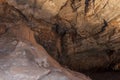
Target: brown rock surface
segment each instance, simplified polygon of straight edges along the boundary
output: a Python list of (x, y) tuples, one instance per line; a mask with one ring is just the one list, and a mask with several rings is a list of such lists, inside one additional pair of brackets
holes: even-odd
[[(44, 46), (49, 53), (62, 64), (68, 66), (72, 69), (77, 70), (83, 70), (96, 69), (103, 68), (101, 69), (109, 68), (116, 69), (116, 65), (118, 65), (120, 61), (119, 55), (120, 43), (120, 36), (119, 38), (120, 32), (120, 28), (119, 30), (120, 24), (120, 9), (120, 2), (119, 0), (113, 1), (115, 0), (59, 0), (61, 1), (55, 0), (8, 0), (6, 2), (9, 4), (9, 8), (4, 7), (0, 6), (0, 15), (7, 15), (0, 19), (1, 23), (2, 22), (7, 18), (7, 23), (11, 22), (12, 21), (8, 19), (12, 19), (13, 22), (17, 21), (21, 19), (21, 17), (24, 18), (25, 22), (27, 22), (35, 33), (35, 37), (38, 43), (39, 43)], [(8, 14), (7, 10), (8, 12), (9, 10), (9, 14), (14, 16), (8, 16), (10, 15), (3, 13), (5, 9)], [(20, 14), (11, 11), (11, 7), (15, 12), (16, 9), (19, 13)]]
[[(60, 10), (55, 22), (56, 27), (56, 31), (60, 40), (59, 40), (61, 44), (60, 52), (58, 52), (58, 56), (56, 56), (59, 61), (64, 64), (66, 64), (71, 68), (75, 70), (85, 70), (97, 68), (95, 69), (103, 68), (101, 69), (113, 68), (114, 70), (114, 66), (119, 63), (119, 58), (113, 58), (113, 56), (116, 57), (120, 57), (116, 54), (119, 53), (119, 48), (120, 50), (119, 43), (120, 39), (119, 38), (119, 13), (120, 15), (119, 8), (119, 0), (115, 1), (109, 0), (80, 0), (82, 1), (76, 0), (68, 0), (66, 4), (61, 10)], [(39, 42), (43, 41), (41, 37)], [(56, 48), (56, 46), (54, 47), (51, 48)], [(58, 49), (60, 48), (58, 47), (57, 47)], [(54, 56), (56, 54), (55, 52)]]
[[(47, 54), (44, 49), (40, 46), (38, 47), (37, 45), (36, 48), (34, 43), (32, 43), (32, 44), (28, 42), (24, 42), (16, 39), (15, 37), (9, 36), (6, 34), (0, 38), (0, 47), (4, 44), (4, 48), (0, 48), (0, 77), (1, 80), (33, 80), (50, 80), (48, 79), (55, 80), (90, 80), (90, 79), (86, 77), (82, 74), (78, 74), (80, 75), (79, 77), (75, 77), (75, 75), (74, 75), (63, 68), (51, 58)], [(7, 44), (6, 42), (7, 40)]]
[[(0, 6), (1, 11), (0, 12), (0, 80), (91, 80), (90, 78), (80, 73), (74, 72), (68, 69), (61, 67), (59, 63), (49, 56), (45, 49), (37, 43), (36, 42), (34, 34), (30, 27), (32, 26), (27, 20), (23, 14), (17, 9), (13, 6), (10, 5), (6, 3), (2, 3)], [(47, 35), (45, 36), (47, 37), (41, 36), (42, 38), (47, 39), (54, 39), (46, 36), (49, 36), (50, 35)], [(46, 30), (50, 31), (49, 27), (48, 29), (47, 27)], [(52, 34), (51, 32), (50, 36), (52, 35), (54, 36), (53, 32)], [(43, 29), (42, 32), (44, 32)], [(46, 34), (46, 32), (44, 33)]]

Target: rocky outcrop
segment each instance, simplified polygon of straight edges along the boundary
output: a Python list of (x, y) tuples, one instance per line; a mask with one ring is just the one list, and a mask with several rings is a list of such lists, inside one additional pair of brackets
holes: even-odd
[[(21, 17), (25, 18), (24, 19), (32, 29), (35, 33), (35, 37), (38, 43), (44, 46), (46, 49), (50, 54), (52, 56), (60, 62), (60, 63), (70, 67), (71, 69), (78, 70), (82, 70), (97, 69), (101, 68), (104, 69), (106, 68), (119, 69), (118, 65), (120, 60), (119, 55), (119, 48), (120, 50), (119, 43), (119, 17), (120, 11), (119, 13), (120, 4), (119, 6), (120, 1), (119, 0), (113, 1), (115, 0), (59, 0), (61, 1), (55, 0), (7, 0), (6, 2), (13, 8), (19, 12), (19, 14), (17, 14), (13, 15), (18, 17), (14, 18), (19, 21), (19, 17)], [(1, 12), (0, 14), (2, 14), (2, 10)], [(9, 14), (13, 14), (12, 12)], [(2, 7), (1, 10), (3, 9)]]
[[(46, 80), (50, 79), (54, 80), (58, 79), (56, 80), (90, 80), (90, 79), (86, 77), (82, 74), (76, 74), (81, 76), (77, 77), (72, 77), (73, 75), (69, 72), (63, 68), (61, 68), (59, 64), (58, 64), (54, 61), (52, 61), (46, 53), (44, 49), (40, 46), (41, 48), (36, 47), (32, 45), (30, 44), (32, 43), (25, 42), (18, 40), (13, 37), (8, 36), (5, 35), (0, 38), (0, 76), (1, 80), (22, 80)], [(3, 49), (3, 45), (4, 43), (4, 47)]]
[[(37, 43), (36, 42), (34, 34), (30, 27), (32, 26), (27, 20), (23, 14), (17, 9), (15, 7), (8, 4), (3, 0), (0, 0), (1, 1), (3, 1), (0, 5), (0, 80), (91, 80), (90, 78), (80, 73), (75, 72), (65, 68), (61, 67), (59, 63), (49, 56), (45, 49)], [(48, 34), (46, 37), (42, 36), (40, 37), (47, 39)], [(48, 29), (47, 27), (46, 30), (50, 31), (49, 27)], [(54, 34), (53, 33), (49, 34), (54, 36)], [(44, 29), (41, 31), (43, 31)], [(50, 39), (52, 39), (51, 37)]]

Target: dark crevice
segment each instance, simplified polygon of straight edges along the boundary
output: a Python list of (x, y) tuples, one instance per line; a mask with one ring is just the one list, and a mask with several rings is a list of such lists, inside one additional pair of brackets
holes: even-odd
[(103, 21), (104, 25), (101, 30), (101, 31), (96, 34), (96, 35), (100, 34), (104, 32), (108, 26), (108, 24), (106, 20), (103, 20), (104, 22)]
[(85, 13), (87, 13), (89, 5), (90, 0), (85, 0)]
[(59, 14), (62, 9), (66, 6), (69, 1), (70, 0), (67, 0), (65, 4), (62, 6), (61, 7), (58, 13)]
[(66, 33), (67, 29), (65, 27), (58, 25), (60, 24), (55, 24), (56, 26), (56, 30), (57, 34), (61, 35), (59, 36), (64, 36)]
[(11, 6), (13, 10), (17, 11), (19, 14), (23, 19), (24, 20), (28, 22), (29, 22), (29, 19), (18, 9), (17, 9), (13, 6)]
[(116, 51), (112, 50), (108, 49), (109, 50), (106, 50), (107, 55), (110, 57), (112, 55), (114, 55), (112, 54)]
[(108, 26), (108, 22), (107, 24), (106, 20), (104, 20), (104, 25), (101, 30), (100, 33), (105, 31), (106, 27)]

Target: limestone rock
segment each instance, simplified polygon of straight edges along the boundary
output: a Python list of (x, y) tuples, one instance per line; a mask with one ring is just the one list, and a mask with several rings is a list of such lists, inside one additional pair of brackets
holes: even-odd
[[(10, 32), (8, 31), (9, 34), (5, 34), (1, 37), (0, 38), (0, 76), (1, 80), (22, 80), (50, 80), (48, 79), (55, 80), (88, 80), (92, 80), (85, 76), (81, 77), (82, 75), (81, 73), (79, 77), (76, 76), (71, 72), (66, 69), (61, 67), (54, 59), (52, 59), (42, 47), (36, 43), (34, 39), (32, 40), (28, 37), (26, 36), (28, 32), (29, 34), (30, 29), (28, 27), (24, 26), (22, 27), (19, 25), (18, 27), (22, 29), (17, 29), (16, 30), (18, 31), (13, 30), (12, 32), (9, 28)], [(21, 34), (20, 33), (23, 28), (26, 31), (22, 33), (24, 34), (23, 36), (25, 37), (21, 37), (17, 34)], [(35, 38), (32, 36), (33, 34), (33, 32), (31, 31), (31, 38)], [(15, 34), (16, 32), (18, 33), (16, 34)], [(17, 36), (18, 36), (20, 37), (18, 38)], [(16, 35), (16, 37), (14, 36)], [(4, 48), (3, 46), (4, 44)], [(21, 24), (22, 26), (22, 23)]]
[[(1, 8), (0, 15), (0, 55), (0, 80), (50, 80), (48, 79), (55, 80), (91, 80), (90, 78), (82, 74), (73, 72), (70, 70), (64, 68), (56, 61), (51, 57), (48, 54), (44, 48), (37, 43), (36, 42), (35, 38), (34, 33), (31, 29), (31, 26), (27, 20), (26, 20), (24, 15), (17, 9), (13, 6), (8, 5), (10, 4), (4, 3), (2, 4), (0, 4), (0, 10)], [(47, 36), (42, 38), (44, 39), (54, 39), (46, 35)], [(51, 29), (52, 28), (46, 28), (50, 33)], [(53, 32), (52, 34), (51, 32), (50, 36), (52, 35), (54, 36)], [(18, 2), (21, 3), (21, 2), (22, 1)], [(25, 4), (24, 1), (23, 4)], [(48, 27), (48, 26), (49, 25), (45, 26)], [(7, 31), (6, 29), (7, 27)], [(42, 31), (42, 28), (41, 29)]]
[(33, 17), (35, 17), (37, 19), (43, 19), (47, 21), (48, 21), (52, 20), (50, 19), (56, 16), (59, 12), (63, 5), (64, 6), (65, 5), (67, 0), (59, 0), (61, 1), (55, 0), (21, 0), (23, 1), (19, 0), (15, 1), (17, 0), (7, 0), (7, 2), (11, 5), (12, 5), (16, 8), (22, 11), (22, 14), (23, 12), (26, 16), (29, 15), (33, 15)]
[[(18, 21), (23, 20), (27, 22), (27, 24), (31, 26), (35, 33), (35, 37), (37, 38), (37, 42), (43, 45), (49, 53), (61, 63), (66, 65), (72, 67), (72, 69), (88, 69), (86, 70), (93, 68), (99, 69), (100, 68), (105, 68), (114, 67), (110, 65), (112, 64), (115, 65), (119, 63), (119, 59), (113, 59), (112, 56), (113, 56), (119, 52), (120, 46), (120, 36), (119, 38), (120, 32), (120, 15), (120, 4), (119, 6), (120, 2), (119, 0), (113, 1), (115, 0), (6, 0), (5, 4), (0, 6), (0, 20), (1, 22), (5, 22), (5, 20), (9, 20), (5, 23), (10, 23), (12, 20), (12, 23)], [(99, 62), (100, 60), (100, 66), (96, 65), (97, 62)], [(96, 55), (97, 56), (99, 60), (98, 61), (94, 61), (96, 59)], [(83, 60), (86, 60), (86, 63), (82, 63), (82, 61)], [(46, 25), (40, 25), (45, 22)], [(90, 56), (88, 57), (84, 57), (83, 54), (86, 56)], [(73, 66), (71, 64), (78, 64)], [(82, 56), (82, 60), (79, 58)], [(118, 62), (115, 61), (117, 60)]]
[[(111, 58), (112, 54), (116, 53), (117, 50), (118, 52), (120, 48), (119, 45), (119, 16), (120, 12), (119, 7), (119, 0), (115, 1), (111, 0), (80, 0), (82, 1), (76, 0), (68, 0), (65, 6), (60, 10), (59, 14), (56, 19), (57, 29), (56, 33), (53, 34), (58, 34), (61, 42), (61, 51), (60, 55), (61, 59), (60, 62), (64, 64), (68, 64), (68, 66), (70, 66), (74, 65), (74, 69), (78, 68), (85, 69), (90, 69), (94, 67), (99, 68), (103, 67), (104, 68), (113, 67), (109, 65), (112, 64), (116, 64), (111, 62)], [(83, 54), (87, 56), (91, 54), (92, 56), (90, 57), (95, 56), (92, 58), (97, 58), (95, 57), (97, 56), (99, 60), (100, 60), (100, 64), (101, 65), (97, 66), (96, 62), (95, 62), (88, 58), (82, 57), (82, 60), (81, 59), (80, 57), (83, 56), (80, 54)], [(84, 63), (80, 62), (83, 60), (85, 60), (88, 59), (88, 62)], [(59, 34), (61, 33), (58, 31), (63, 31), (63, 34)], [(101, 56), (104, 56), (104, 59), (100, 57)], [(44, 39), (40, 40), (38, 41), (44, 41)], [(55, 49), (56, 45), (54, 48), (53, 46), (51, 47)], [(92, 50), (96, 52), (91, 52)], [(75, 66), (75, 64), (79, 64)], [(81, 56), (78, 57), (78, 55), (79, 55)], [(96, 55), (101, 55), (99, 56), (98, 56)], [(115, 59), (113, 60), (112, 58), (113, 62)], [(73, 56), (76, 55), (77, 55), (77, 56)], [(89, 68), (88, 66), (89, 63)]]

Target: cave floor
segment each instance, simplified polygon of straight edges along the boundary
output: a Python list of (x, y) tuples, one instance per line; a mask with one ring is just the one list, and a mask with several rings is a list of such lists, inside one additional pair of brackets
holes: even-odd
[(92, 80), (120, 80), (120, 72), (106, 71), (108, 72), (89, 72), (85, 74), (91, 77), (89, 78), (92, 78)]

